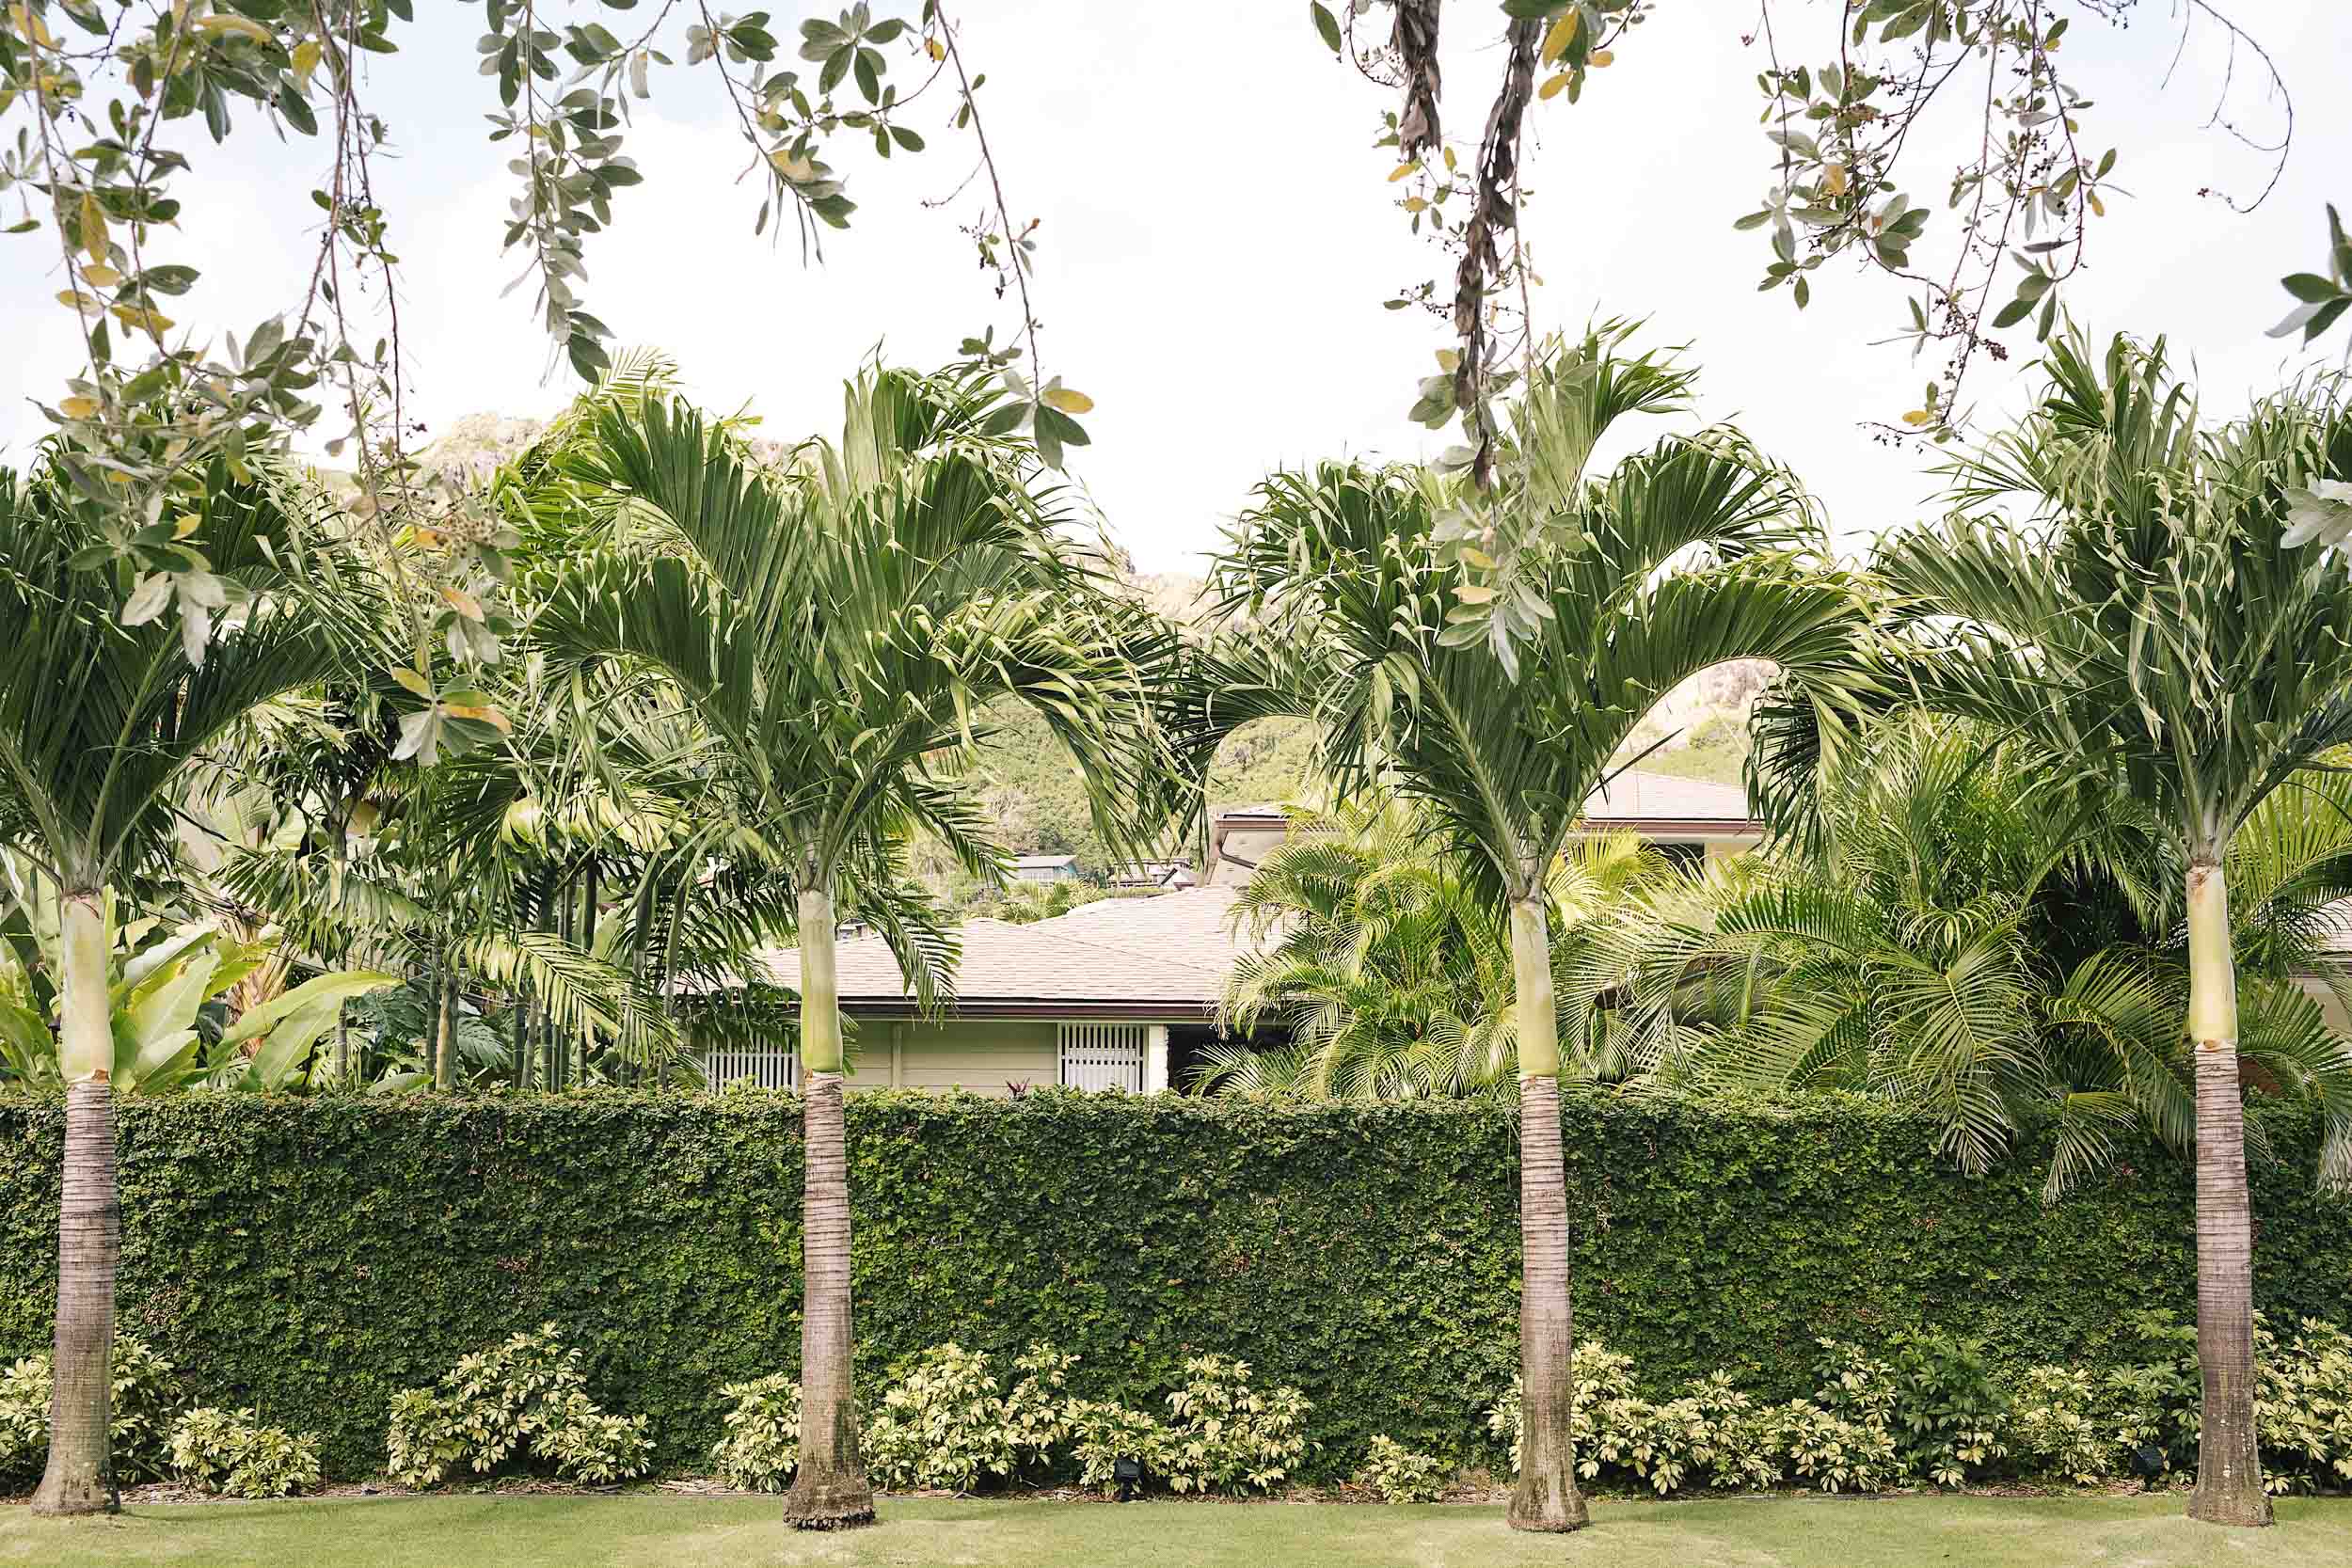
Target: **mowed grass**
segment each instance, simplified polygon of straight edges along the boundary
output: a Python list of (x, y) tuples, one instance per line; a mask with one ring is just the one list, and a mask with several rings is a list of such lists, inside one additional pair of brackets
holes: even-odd
[(43, 1521), (16, 1507), (0, 1513), (0, 1561), (55, 1568), (140, 1568), (151, 1564), (291, 1568), (364, 1563), (372, 1568), (739, 1568), (743, 1565), (844, 1565), (848, 1568), (1510, 1568), (1534, 1564), (1631, 1568), (1996, 1568), (2082, 1564), (2146, 1568), (2241, 1564), (2276, 1568), (2344, 1568), (2352, 1562), (2352, 1499), (2289, 1499), (2279, 1504), (2279, 1526), (2266, 1531), (2223, 1529), (2185, 1520), (2180, 1495), (2047, 1499), (1927, 1497), (1883, 1499), (1796, 1497), (1596, 1503), (1592, 1529), (1563, 1539), (1512, 1533), (1494, 1506), (1257, 1505), (1152, 1502), (1124, 1505), (1015, 1500), (886, 1499), (879, 1527), (839, 1536), (802, 1535), (785, 1526), (776, 1500), (639, 1494), (613, 1497), (467, 1496), (136, 1507), (107, 1520)]

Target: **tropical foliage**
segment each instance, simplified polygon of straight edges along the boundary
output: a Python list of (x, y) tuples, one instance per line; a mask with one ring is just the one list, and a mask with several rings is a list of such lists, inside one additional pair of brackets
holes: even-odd
[[(1236, 895), (1233, 919), (1256, 944), (1234, 967), (1223, 1008), (1232, 1037), (1207, 1048), (1196, 1088), (1316, 1097), (1412, 1098), (1425, 1096), (1512, 1099), (1518, 1085), (1516, 984), (1507, 923), (1407, 807), (1360, 804), (1294, 816), (1285, 842), (1266, 858)], [(1572, 961), (1631, 888), (1663, 874), (1666, 860), (1629, 833), (1570, 840), (1547, 880), (1546, 894), (1558, 918), (1549, 934), (1555, 987), (1567, 978)], [(1572, 1030), (1564, 1044), (1573, 1076), (1614, 1080), (1619, 1063), (1594, 1055), (1589, 1046), (1609, 1041)], [(1270, 1032), (1288, 1036), (1281, 1045), (1251, 1044)]]
[[(1565, 988), (1572, 1007), (1626, 1057), (1664, 1080), (1726, 1087), (1851, 1088), (1931, 1110), (1944, 1123), (1947, 1154), (1973, 1172), (2007, 1155), (2028, 1124), (2056, 1120), (2047, 1187), (2053, 1199), (2105, 1164), (2119, 1128), (2139, 1122), (2185, 1158), (2194, 1141), (2193, 1087), (2181, 1027), (2190, 987), (2185, 942), (2162, 897), (2171, 863), (2153, 820), (2128, 800), (2074, 796), (2028, 749), (1978, 728), (1910, 720), (1875, 727), (1840, 756), (1818, 786), (1815, 839), (1740, 864), (1645, 888), (1594, 941)], [(2245, 895), (2235, 909), (2241, 945), (2255, 956), (2241, 982), (2242, 1052), (2265, 1090), (2316, 1101), (2330, 1128), (2320, 1174), (2333, 1180), (2352, 1089), (2352, 1058), (2305, 981), (2343, 992), (2346, 967), (2331, 947), (2335, 901), (2352, 892), (2352, 795), (2331, 775), (2265, 803), (2233, 846), (2229, 866)]]
[[(2243, 1144), (2240, 977), (2232, 941), (2227, 863), (2234, 841), (2267, 801), (2333, 766), (2335, 750), (2352, 740), (2352, 645), (2339, 632), (2352, 615), (2352, 564), (2342, 552), (2288, 541), (2287, 529), (2331, 486), (2352, 478), (2352, 417), (2333, 384), (2303, 385), (2260, 400), (2242, 418), (2208, 425), (2163, 344), (2117, 337), (2103, 353), (2070, 334), (2048, 356), (2039, 405), (1952, 467), (1947, 517), (1883, 540), (1876, 564), (1898, 601), (1888, 683), (1927, 705), (2016, 731), (2082, 793), (2120, 795), (2148, 816), (2181, 868), (2167, 893), (2186, 924), (2201, 1243), (2201, 1361), (2207, 1387), (2195, 1514), (2226, 1523), (2267, 1521), (2253, 1411), (2251, 1244)], [(2324, 1164), (2331, 1180), (2346, 1174), (2338, 1151)]]
[[(1221, 1355), (1184, 1360), (1167, 1418), (1064, 1392), (1074, 1357), (1035, 1346), (1005, 1396), (985, 1350), (939, 1345), (907, 1365), (871, 1421), (857, 1413), (836, 934), (850, 920), (879, 931), (922, 1010), (953, 1003), (956, 901), (1013, 921), (1063, 912), (1077, 894), (1004, 890), (1007, 848), (1047, 830), (1116, 867), (1168, 851), (1217, 789), (1274, 777), (1331, 790), (1241, 892), (1233, 920), (1257, 946), (1232, 977), (1202, 1087), (1285, 1099), (1498, 1101), (1519, 1117), (1521, 1526), (1575, 1528), (1578, 1479), (1618, 1465), (1659, 1490), (1798, 1476), (1835, 1488), (1982, 1474), (2012, 1439), (2068, 1474), (2100, 1474), (2105, 1432), (2198, 1439), (2200, 1516), (2255, 1524), (2271, 1491), (2339, 1465), (2343, 1340), (2311, 1325), (2284, 1351), (2254, 1321), (2245, 1097), (2293, 1102), (2323, 1190), (2352, 1186), (2352, 1051), (2328, 1022), (2352, 1000), (2336, 907), (2352, 895), (2352, 422), (2334, 381), (2301, 383), (2215, 425), (2154, 344), (2058, 340), (2028, 416), (1952, 462), (1944, 517), (1888, 536), (1866, 573), (1834, 567), (1803, 488), (1728, 427), (1668, 437), (1601, 467), (1626, 416), (1687, 412), (1693, 372), (1613, 321), (1529, 353), (1506, 405), (1492, 370), (1454, 366), (1424, 392), (1438, 423), (1460, 390), (1475, 445), (1427, 467), (1330, 464), (1265, 480), (1215, 569), (1215, 614), (1178, 623), (1150, 608), (1054, 475), (1083, 397), (1024, 380), (992, 343), (936, 376), (869, 366), (846, 388), (840, 434), (784, 447), (688, 405), (658, 356), (630, 356), (519, 449), (437, 478), (457, 500), (385, 524), (383, 495), (427, 483), (425, 465), (384, 447), (348, 501), (276, 458), (207, 445), (119, 470), (135, 527), (77, 412), (31, 474), (0, 479), (0, 1082), (68, 1096), (45, 1512), (101, 1507), (117, 1410), (115, 1098), (202, 1089), (441, 1091), (696, 1085), (714, 1044), (791, 1045), (802, 1068), (801, 1378), (747, 1383), (721, 1462), (818, 1527), (870, 1518), (866, 1460), (884, 1481), (969, 1489), (1064, 1446), (1090, 1485), (1138, 1453), (1176, 1491), (1268, 1488), (1307, 1462), (1306, 1397)], [(2023, 1155), (2048, 1202), (2115, 1173), (2144, 1136), (2193, 1163), (2200, 1194), (2197, 1355), (2139, 1363), (2126, 1416), (2063, 1368), (2036, 1368), (2010, 1406), (1975, 1346), (1955, 1338), (1832, 1349), (1816, 1399), (1766, 1408), (1720, 1373), (1649, 1402), (1602, 1351), (1572, 1362), (1562, 1081), (1615, 1091), (1863, 1098), (1926, 1119), (1945, 1161), (1986, 1179)], [(1661, 698), (1710, 667), (1756, 658), (1779, 666), (1749, 770), (1774, 840), (1761, 855), (1685, 865), (1579, 823), (1581, 803), (1646, 743)], [(531, 1451), (568, 1477), (609, 1481), (649, 1463), (648, 1427), (596, 1409), (561, 1348), (528, 1336), (395, 1406), (396, 1461), (419, 1483)], [(212, 1406), (183, 1422), (176, 1463), (198, 1484), (278, 1492), (316, 1474), (305, 1435)], [(1426, 1493), (1435, 1461), (1389, 1440), (1367, 1475), (1389, 1493)], [(807, 33), (834, 73), (859, 69), (866, 22)], [(1024, 824), (1025, 788), (1050, 775), (1057, 820)], [(1578, 84), (1596, 40), (1546, 40)], [(97, 372), (79, 403), (147, 401)], [(2052, 322), (2047, 269), (2018, 296)], [(262, 387), (295, 362), (271, 340)]]
[[(395, 974), (368, 972), (326, 973), (263, 999), (239, 990), (278, 957), (278, 934), (271, 927), (248, 942), (228, 937), (214, 924), (196, 924), (158, 936), (153, 916), (119, 924), (109, 910), (107, 924), (119, 937), (108, 967), (113, 1048), (109, 1080), (118, 1093), (164, 1093), (190, 1086), (280, 1092), (331, 1080), (333, 1062), (323, 1048), (348, 1001), (395, 983)], [(21, 885), (15, 911), (31, 935), (34, 959), (0, 955), (0, 1077), (30, 1086), (62, 1087), (66, 1082), (50, 1017), (59, 999), (47, 980), (62, 967), (56, 949), (59, 927), (54, 895), (40, 885)], [(232, 1000), (243, 1005), (233, 1017), (225, 1016)]]

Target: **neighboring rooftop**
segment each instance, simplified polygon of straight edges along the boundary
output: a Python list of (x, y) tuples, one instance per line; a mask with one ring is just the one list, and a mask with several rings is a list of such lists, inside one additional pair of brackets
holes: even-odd
[(1761, 829), (1749, 807), (1743, 785), (1710, 782), (1638, 769), (1628, 769), (1585, 800), (1585, 821), (1592, 826), (1643, 828), (1664, 824), (1719, 824), (1728, 829)]
[[(1587, 799), (1585, 821), (1594, 826), (1637, 828), (1661, 824), (1719, 824), (1729, 830), (1760, 829), (1761, 823), (1751, 814), (1743, 785), (1699, 780), (1637, 768), (1624, 771)], [(1279, 803), (1262, 802), (1227, 807), (1216, 815), (1216, 828), (1253, 833), (1287, 825), (1288, 812)]]
[[(1065, 915), (1025, 925), (974, 918), (961, 926), (961, 958), (957, 970), (955, 1010), (966, 1016), (1037, 1012), (1042, 1004), (1057, 1014), (1197, 1020), (1214, 1012), (1234, 962), (1250, 944), (1228, 929), (1234, 890), (1209, 886), (1139, 898), (1106, 898), (1080, 906)], [(854, 1013), (904, 1014), (913, 1011), (898, 967), (882, 938), (869, 936), (842, 942), (836, 950), (841, 1005)], [(797, 988), (800, 975), (797, 950), (770, 949), (761, 956), (777, 983)]]
[(1114, 870), (1108, 879), (1114, 888), (1185, 889), (1198, 885), (1200, 880), (1188, 860), (1175, 860), (1144, 862)]
[[(1141, 1021), (1203, 1019), (1215, 1012), (1236, 961), (1254, 944), (1229, 928), (1237, 886), (1231, 881), (1147, 895), (1097, 899), (1052, 919), (1019, 925), (983, 917), (963, 922), (953, 1007), (965, 1016), (1089, 1016)], [(1629, 769), (1588, 800), (1587, 825), (1688, 838), (1732, 838), (1760, 832), (1740, 786)], [(914, 1010), (897, 962), (879, 935), (845, 939), (837, 948), (839, 995), (845, 1009), (872, 1015), (908, 1016)], [(1276, 803), (1228, 807), (1212, 825), (1210, 875), (1228, 863), (1244, 876), (1288, 831), (1289, 816)], [(798, 989), (798, 953), (770, 948), (761, 957), (777, 983)], [(1067, 867), (1072, 856), (1029, 856), (1015, 862), (1016, 870)]]

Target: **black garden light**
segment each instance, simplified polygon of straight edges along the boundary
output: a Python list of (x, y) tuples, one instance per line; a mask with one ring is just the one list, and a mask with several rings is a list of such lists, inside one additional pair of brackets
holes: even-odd
[(2131, 1468), (2142, 1479), (2143, 1490), (2149, 1489), (2165, 1468), (2165, 1455), (2162, 1449), (2152, 1444), (2143, 1443), (2134, 1449), (2130, 1457)]
[(1123, 1502), (1132, 1500), (1140, 1493), (1143, 1480), (1143, 1465), (1137, 1458), (1122, 1456), (1114, 1460), (1113, 1473), (1117, 1500)]

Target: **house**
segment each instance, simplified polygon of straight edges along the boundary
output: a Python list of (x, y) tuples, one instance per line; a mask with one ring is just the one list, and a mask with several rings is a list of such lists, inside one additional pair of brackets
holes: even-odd
[(1010, 875), (1015, 881), (1041, 883), (1075, 879), (1079, 876), (1076, 855), (1049, 856), (1043, 855), (1016, 857), (1011, 863)]
[[(1737, 853), (1757, 847), (1764, 837), (1764, 825), (1750, 813), (1743, 786), (1629, 768), (1589, 798), (1583, 826), (1593, 832), (1631, 831), (1676, 859), (1689, 860)], [(1235, 807), (1221, 814), (1211, 828), (1208, 883), (1241, 881), (1287, 835), (1288, 816), (1279, 805), (1264, 804)]]
[[(883, 1087), (962, 1088), (997, 1097), (1040, 1085), (1152, 1093), (1180, 1081), (1195, 1052), (1216, 1037), (1216, 1013), (1243, 941), (1231, 930), (1233, 889), (1201, 887), (1151, 896), (1099, 899), (1055, 918), (1022, 925), (980, 918), (965, 922), (953, 1011), (943, 1019), (921, 1018), (886, 944), (876, 935), (842, 942), (835, 950), (840, 1003), (851, 1026), (850, 1092)], [(782, 1054), (728, 1053), (713, 1060), (709, 1070), (721, 1082), (747, 1076), (768, 1086), (788, 1086), (797, 1075)], [(798, 987), (798, 953), (775, 949), (762, 956), (778, 984)]]
[(1150, 861), (1124, 867), (1113, 873), (1108, 880), (1116, 890), (1151, 889), (1173, 891), (1190, 888), (1200, 884), (1188, 860)]
[[(849, 1090), (957, 1087), (998, 1097), (1041, 1085), (1152, 1093), (1184, 1082), (1199, 1051), (1217, 1037), (1216, 1018), (1227, 978), (1249, 940), (1232, 929), (1237, 890), (1288, 832), (1289, 816), (1277, 805), (1250, 805), (1222, 811), (1210, 827), (1208, 858), (1198, 886), (1171, 879), (1167, 892), (1097, 900), (1053, 918), (1022, 925), (980, 918), (965, 922), (952, 1010), (944, 1018), (923, 1019), (887, 946), (878, 935), (856, 935), (836, 947), (840, 1003), (850, 1026)], [(1678, 856), (1734, 854), (1761, 841), (1763, 826), (1749, 815), (1740, 787), (1632, 770), (1592, 798), (1587, 826), (1595, 831), (1631, 830)], [(747, 1078), (765, 1086), (791, 1086), (798, 1075), (787, 1053), (727, 1052), (712, 1055), (707, 1069), (716, 1083)], [(779, 948), (761, 955), (774, 981), (797, 989), (798, 953)], [(1073, 866), (1072, 857), (1026, 857), (1015, 866)]]
[(1689, 862), (1742, 852), (1762, 844), (1764, 824), (1751, 813), (1743, 785), (1692, 779), (1640, 769), (1626, 769), (1587, 800), (1583, 825), (1590, 832), (1632, 832), (1674, 859)]

